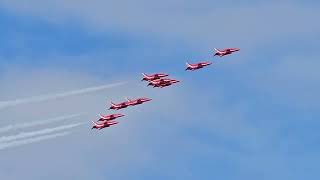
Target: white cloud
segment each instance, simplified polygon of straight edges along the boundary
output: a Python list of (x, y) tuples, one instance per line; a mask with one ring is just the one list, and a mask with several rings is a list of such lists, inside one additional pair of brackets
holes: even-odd
[(23, 104), (37, 103), (46, 101), (55, 100), (72, 96), (81, 95), (90, 93), (94, 93), (94, 92), (116, 87), (125, 84), (122, 82), (118, 83), (114, 83), (106, 85), (91, 87), (70, 91), (54, 94), (40, 95), (32, 97), (18, 99), (5, 101), (0, 101), (0, 110), (5, 108), (17, 106)]
[[(139, 81), (140, 77), (137, 77), (137, 82), (132, 83), (116, 88), (80, 96), (74, 96), (66, 98), (30, 104), (25, 104), (11, 108), (2, 110), (0, 113), (2, 121), (0, 122), (1, 126), (12, 124), (34, 122), (34, 120), (42, 117), (55, 116), (72, 112), (89, 112), (89, 116), (75, 119), (76, 121), (87, 122), (84, 128), (75, 129), (77, 133), (56, 141), (50, 141), (1, 152), (0, 155), (3, 161), (2, 166), (11, 167), (10, 173), (1, 173), (0, 178), (13, 179), (19, 179), (23, 177), (26, 179), (37, 179), (43, 176), (63, 179), (68, 177), (79, 179), (84, 179), (93, 178), (98, 179), (103, 176), (100, 168), (97, 168), (98, 161), (105, 167), (104, 172), (112, 173), (114, 167), (119, 167), (119, 170), (123, 170), (130, 171), (130, 167), (126, 165), (135, 162), (135, 168), (144, 167), (149, 161), (151, 152), (144, 151), (143, 140), (139, 136), (139, 131), (143, 131), (146, 127), (143, 123), (148, 121), (152, 122), (152, 119), (144, 119), (144, 115), (149, 113), (156, 117), (158, 110), (165, 106), (173, 108), (176, 105), (167, 106), (161, 99), (169, 98), (173, 100), (177, 94), (174, 87), (161, 92), (151, 88), (147, 88)], [(67, 87), (73, 89), (97, 83), (102, 84), (106, 83), (92, 77), (70, 72), (61, 72), (58, 70), (52, 70), (47, 71), (43, 69), (40, 71), (33, 70), (31, 74), (28, 69), (22, 68), (27, 76), (22, 77), (17, 73), (8, 73), (3, 76), (0, 81), (6, 88), (0, 90), (3, 99), (7, 94), (11, 97), (27, 97), (31, 95), (35, 95), (39, 92), (43, 93), (55, 91), (63, 87)], [(126, 96), (133, 98), (137, 96), (146, 96), (155, 99), (150, 103), (141, 106), (131, 108), (123, 112), (126, 116), (120, 120), (120, 125), (100, 131), (91, 130), (91, 120), (97, 120), (97, 113), (106, 113), (107, 104), (112, 100), (119, 102)], [(23, 89), (23, 95), (21, 95), (21, 83), (28, 84)], [(22, 161), (29, 164), (27, 167), (20, 163)], [(94, 165), (90, 161), (95, 160)], [(13, 136), (8, 136), (12, 140)]]
[[(257, 125), (262, 121), (252, 114), (255, 109), (251, 108), (247, 101), (230, 105), (218, 83), (213, 87), (206, 89), (195, 87), (194, 81), (190, 82), (185, 81), (166, 89), (157, 89), (147, 88), (144, 83), (140, 82), (140, 77), (136, 77), (136, 80), (125, 85), (92, 94), (71, 97), (50, 101), (19, 106), (1, 111), (1, 126), (22, 122), (26, 123), (42, 117), (55, 116), (72, 112), (89, 112), (89, 116), (74, 121), (87, 122), (85, 127), (76, 129), (76, 133), (67, 137), (1, 152), (0, 178), (10, 179), (40, 179), (44, 177), (50, 177), (54, 179), (103, 179), (108, 178), (115, 179), (119, 178), (140, 177), (146, 170), (156, 174), (161, 174), (165, 171), (164, 177), (190, 179), (194, 178), (193, 173), (197, 174), (193, 168), (192, 163), (200, 163), (198, 159), (209, 159), (214, 166), (221, 162), (236, 164), (235, 170), (248, 174), (247, 162), (252, 163), (256, 174), (253, 179), (264, 173), (266, 177), (275, 177), (274, 172), (284, 176), (288, 173), (287, 163), (280, 164), (286, 157), (272, 156), (277, 154), (272, 146), (278, 136), (273, 123), (262, 126)], [(5, 85), (5, 88), (0, 90), (2, 99), (8, 95), (12, 98), (17, 97), (26, 97), (51, 92), (90, 86), (94, 84), (104, 84), (111, 79), (98, 80), (96, 77), (85, 74), (70, 72), (62, 72), (58, 69), (45, 70), (29, 72), (27, 68), (22, 68), (27, 76), (22, 76), (16, 71), (7, 73), (0, 79), (0, 83)], [(91, 130), (90, 121), (97, 119), (97, 113), (112, 113), (105, 110), (110, 100), (120, 102), (126, 96), (130, 98), (144, 96), (152, 98), (151, 102), (121, 111), (127, 116), (119, 119), (120, 124), (114, 127), (100, 131)], [(22, 83), (27, 84), (23, 90), (19, 89)], [(10, 172), (2, 173), (9, 168)], [(25, 162), (28, 166), (20, 163)], [(252, 156), (247, 157), (250, 152)], [(267, 172), (262, 171), (267, 168)]]
[(17, 124), (13, 124), (3, 127), (0, 128), (0, 133), (16, 130), (29, 128), (38, 126), (45, 125), (57, 122), (59, 122), (70, 119), (81, 116), (87, 113), (78, 113), (76, 114), (66, 115), (53, 118), (51, 118), (39, 121), (27, 122), (28, 123), (22, 122)]
[(261, 3), (255, 3), (243, 5), (240, 3), (227, 3), (204, 1), (199, 2), (171, 1), (152, 2), (143, 0), (134, 2), (126, 0), (118, 1), (105, 1), (97, 0), (89, 1), (85, 0), (77, 1), (73, 0), (65, 1), (60, 0), (50, 1), (41, 1), (35, 0), (24, 2), (8, 0), (1, 1), (3, 7), (18, 14), (30, 14), (35, 17), (45, 19), (51, 22), (60, 23), (76, 22), (97, 32), (116, 31), (125, 32), (131, 34), (146, 35), (152, 38), (156, 36), (159, 39), (177, 39), (186, 40), (191, 43), (224, 46), (230, 45), (239, 46), (252, 45), (273, 39), (297, 36), (305, 36), (319, 34), (320, 26), (314, 21), (316, 21), (313, 7), (303, 6), (299, 2), (286, 1), (282, 2), (276, 1), (272, 1)]
[(2, 143), (0, 145), (0, 150), (1, 150), (14, 147), (30, 144), (38, 142), (47, 140), (52, 139), (59, 137), (65, 136), (70, 133), (68, 132), (61, 132), (63, 133), (59, 133), (46, 135), (35, 137), (34, 137), (27, 139), (20, 140), (8, 142)]
[(34, 131), (24, 132), (20, 132), (20, 133), (15, 135), (5, 136), (0, 137), (0, 145), (3, 144), (13, 141), (23, 139), (32, 137), (37, 136), (43, 135), (51, 133), (55, 133), (56, 131), (60, 131), (69, 129), (74, 128), (85, 123), (81, 122), (83, 123), (78, 123), (66, 125), (61, 126), (57, 127), (43, 129)]
[[(189, 175), (178, 176), (171, 168), (175, 168), (181, 173), (188, 172), (190, 165), (180, 165), (182, 161), (191, 162), (190, 155), (195, 157), (200, 153), (207, 152), (203, 155), (218, 159), (218, 155), (233, 154), (227, 146), (215, 144), (217, 150), (212, 151), (212, 145), (208, 145), (204, 142), (198, 142), (200, 138), (193, 135), (184, 134), (183, 132), (193, 127), (202, 131), (207, 132), (215, 137), (238, 144), (243, 144), (244, 149), (260, 149), (266, 142), (257, 143), (258, 140), (265, 140), (262, 134), (258, 133), (255, 127), (245, 120), (243, 114), (243, 109), (237, 107), (232, 110), (217, 108), (224, 100), (220, 94), (209, 97), (216, 105), (206, 102), (208, 97), (200, 95), (196, 97), (191, 96), (192, 88), (183, 83), (164, 89), (147, 88), (144, 83), (140, 82), (140, 77), (137, 77), (137, 81), (109, 90), (81, 96), (70, 97), (57, 100), (19, 106), (1, 111), (2, 126), (14, 123), (31, 122), (42, 117), (55, 116), (72, 112), (89, 112), (90, 116), (75, 120), (81, 122), (87, 122), (86, 127), (75, 129), (77, 133), (55, 141), (49, 141), (0, 152), (2, 165), (11, 168), (10, 173), (1, 173), (0, 178), (13, 179), (19, 179), (23, 177), (27, 179), (38, 179), (42, 177), (47, 177), (63, 179), (69, 178), (84, 179), (92, 178), (96, 179), (113, 178), (127, 178), (131, 176), (139, 177), (139, 173), (143, 173), (143, 169), (148, 169), (154, 173), (159, 173), (158, 168), (163, 168), (166, 172), (165, 177), (181, 177), (192, 178), (192, 170)], [(20, 90), (21, 82), (29, 84), (22, 90), (26, 91), (22, 96), (34, 95), (38, 92), (52, 92), (54, 88), (66, 86), (71, 89), (90, 84), (105, 84), (92, 77), (70, 72), (59, 73), (59, 70), (42, 71), (30, 73), (25, 69), (25, 73), (30, 75), (22, 77), (17, 73), (8, 73), (0, 82), (6, 85), (6, 89), (1, 89), (1, 93), (4, 98), (8, 93), (12, 98), (16, 94), (21, 97)], [(144, 96), (152, 98), (151, 102), (122, 111), (126, 116), (119, 120), (120, 124), (114, 127), (100, 131), (91, 130), (90, 120), (96, 120), (98, 113), (107, 113), (106, 108), (109, 101), (121, 101), (126, 96), (130, 98)], [(203, 104), (208, 104), (208, 108), (190, 106), (194, 101)], [(203, 111), (202, 115), (198, 118), (191, 114)], [(170, 160), (174, 161), (171, 165), (166, 162)], [(27, 167), (18, 162), (28, 163)], [(28, 90), (34, 89), (38, 90), (34, 92)], [(190, 89), (187, 93), (184, 88)], [(212, 108), (217, 109), (212, 112)]]

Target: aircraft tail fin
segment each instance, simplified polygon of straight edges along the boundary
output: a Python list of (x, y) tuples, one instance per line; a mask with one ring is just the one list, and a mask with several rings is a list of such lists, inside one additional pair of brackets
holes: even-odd
[(187, 62), (186, 63), (187, 69), (186, 67), (185, 71), (192, 69), (192, 65)]
[(147, 74), (143, 73), (141, 74), (145, 77), (149, 77)]
[(219, 52), (221, 51), (216, 48), (213, 49), (217, 52)]

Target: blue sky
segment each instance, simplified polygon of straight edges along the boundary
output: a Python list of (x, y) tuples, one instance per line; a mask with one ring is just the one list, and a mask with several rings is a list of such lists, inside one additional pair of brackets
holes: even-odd
[[(172, 1), (151, 2), (142, 0), (134, 3), (129, 1), (59, 1), (40, 2), (32, 0), (26, 4), (16, 1), (3, 0), (0, 4), (0, 20), (2, 24), (0, 31), (0, 102), (14, 99), (64, 91), (121, 81), (126, 81), (127, 85), (96, 93), (0, 110), (1, 126), (77, 112), (89, 112), (88, 116), (71, 121), (89, 122), (84, 126), (75, 128), (70, 136), (55, 139), (0, 151), (0, 179), (80, 179), (222, 179), (226, 180), (243, 179), (249, 180), (258, 179), (317, 179), (319, 175), (317, 165), (319, 161), (319, 112), (318, 93), (320, 89), (319, 58), (317, 51), (319, 47), (320, 26), (317, 22), (319, 3), (310, 1), (284, 1), (224, 3), (204, 1)], [(96, 118), (98, 113), (105, 113), (106, 103), (136, 96), (146, 96), (154, 99), (150, 103), (123, 111), (126, 115), (116, 127), (92, 133), (89, 120)], [(167, 72), (182, 83), (162, 90), (146, 88), (140, 81), (140, 72)], [(195, 62), (200, 60), (212, 60), (214, 64), (197, 72), (184, 72), (185, 61)], [(242, 51), (223, 58), (212, 58), (213, 47), (239, 47)]]

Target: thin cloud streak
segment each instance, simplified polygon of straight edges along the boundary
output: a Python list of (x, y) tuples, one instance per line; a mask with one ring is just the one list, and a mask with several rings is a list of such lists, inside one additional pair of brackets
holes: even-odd
[(22, 123), (18, 124), (10, 125), (0, 128), (0, 133), (6, 132), (9, 131), (17, 130), (26, 128), (30, 128), (32, 127), (44, 125), (61, 121), (65, 120), (70, 119), (81, 116), (87, 113), (77, 113), (75, 114), (74, 114), (62, 116), (57, 117), (48, 119), (46, 120), (37, 121), (28, 123)]
[(43, 102), (45, 101), (54, 100), (67, 97), (72, 96), (90, 93), (107, 89), (119, 86), (125, 84), (125, 82), (117, 82), (119, 83), (115, 83), (106, 85), (92, 87), (70, 91), (62, 93), (55, 94), (51, 94), (36, 96), (28, 98), (25, 98), (7, 101), (0, 101), (0, 110), (7, 108), (16, 106), (24, 104), (35, 103)]
[(53, 133), (57, 131), (60, 131), (69, 129), (74, 128), (83, 124), (85, 123), (76, 123), (74, 124), (64, 125), (62, 126), (51, 128), (44, 129), (42, 130), (27, 132), (22, 132), (16, 135), (6, 136), (0, 137), (0, 143), (11, 141), (14, 141), (20, 139), (29, 138), (34, 136), (38, 136), (46, 134)]
[(61, 132), (63, 133), (59, 133), (47, 135), (36, 137), (28, 139), (15, 141), (9, 142), (4, 143), (0, 144), (0, 150), (4, 150), (5, 149), (19, 146), (26, 145), (38, 142), (47, 140), (52, 139), (59, 137), (65, 136), (71, 133), (72, 132)]

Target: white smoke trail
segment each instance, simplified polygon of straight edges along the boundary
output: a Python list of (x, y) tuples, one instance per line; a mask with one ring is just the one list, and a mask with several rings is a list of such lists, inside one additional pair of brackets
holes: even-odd
[(62, 121), (64, 120), (73, 118), (81, 116), (87, 113), (76, 113), (78, 114), (74, 114), (62, 116), (54, 118), (52, 118), (45, 120), (32, 122), (26, 123), (22, 123), (18, 124), (10, 125), (3, 127), (0, 128), (0, 133), (6, 132), (12, 130), (16, 130), (20, 129), (33, 127), (36, 126), (45, 125), (51, 123)]
[(59, 137), (65, 136), (71, 133), (69, 132), (61, 132), (63, 133), (58, 133), (54, 134), (46, 135), (32, 138), (21, 140), (9, 142), (7, 142), (0, 144), (0, 150), (1, 150), (18, 146), (25, 145), (42, 141), (50, 139), (53, 139)]
[(76, 123), (74, 124), (64, 125), (62, 126), (51, 128), (44, 129), (42, 130), (27, 132), (22, 132), (16, 135), (6, 136), (0, 137), (0, 143), (6, 142), (9, 141), (14, 141), (19, 139), (30, 138), (30, 137), (42, 135), (64, 130), (76, 127), (85, 123)]
[(25, 104), (42, 102), (50, 100), (53, 100), (66, 97), (83, 94), (90, 93), (102, 90), (107, 89), (125, 84), (125, 82), (118, 82), (120, 83), (115, 83), (107, 85), (93, 87), (76, 90), (62, 93), (55, 94), (51, 94), (36, 96), (28, 98), (25, 98), (7, 101), (0, 101), (0, 110), (5, 108), (12, 107), (19, 105)]

